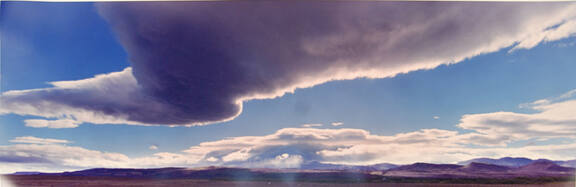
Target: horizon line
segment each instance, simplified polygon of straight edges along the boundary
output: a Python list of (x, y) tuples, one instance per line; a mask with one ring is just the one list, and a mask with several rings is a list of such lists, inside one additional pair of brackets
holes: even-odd
[(323, 1), (346, 2), (520, 2), (535, 2), (544, 3), (551, 2), (549, 3), (560, 2), (576, 2), (576, 0), (0, 0), (0, 5), (2, 1), (7, 2), (84, 2), (88, 3), (93, 2), (209, 2), (232, 1), (276, 1), (280, 2), (301, 1)]

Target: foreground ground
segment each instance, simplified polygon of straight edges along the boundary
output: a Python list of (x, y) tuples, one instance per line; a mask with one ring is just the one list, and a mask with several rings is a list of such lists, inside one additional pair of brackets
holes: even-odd
[(46, 176), (9, 176), (4, 178), (3, 184), (0, 184), (0, 187), (8, 187), (6, 180), (10, 181), (14, 187), (73, 187), (77, 186), (96, 187), (112, 187), (116, 186), (129, 187), (177, 187), (200, 186), (204, 187), (221, 186), (227, 187), (228, 186), (240, 187), (244, 186), (248, 187), (269, 186), (292, 187), (292, 186), (303, 187), (322, 187), (331, 186), (354, 187), (406, 187), (410, 186), (419, 187), (484, 187), (514, 187), (525, 186), (529, 187), (534, 186), (557, 187), (575, 187), (575, 182), (562, 182), (542, 184), (450, 184), (432, 183), (428, 184), (416, 183), (327, 183), (312, 183), (300, 182), (278, 181), (274, 182), (262, 181), (216, 181), (192, 179), (133, 179), (121, 178), (99, 177), (78, 177)]

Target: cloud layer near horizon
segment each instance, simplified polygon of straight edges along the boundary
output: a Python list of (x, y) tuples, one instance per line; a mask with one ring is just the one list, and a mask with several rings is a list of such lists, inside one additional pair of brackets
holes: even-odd
[(338, 129), (298, 128), (285, 128), (268, 135), (232, 137), (220, 140), (200, 143), (180, 152), (161, 152), (141, 157), (130, 157), (120, 153), (108, 153), (70, 145), (71, 141), (31, 137), (18, 137), (12, 140), (13, 145), (0, 145), (0, 173), (19, 171), (52, 171), (73, 170), (97, 167), (124, 167), (139, 168), (162, 167), (192, 167), (212, 165), (244, 167), (271, 168), (296, 168), (303, 164), (314, 161), (328, 163), (349, 164), (356, 165), (382, 163), (407, 164), (416, 162), (451, 163), (481, 157), (499, 158), (508, 156), (515, 157), (542, 158), (558, 160), (567, 160), (576, 159), (576, 131), (573, 113), (576, 109), (576, 99), (563, 97), (561, 100), (555, 99), (540, 100), (531, 104), (536, 112), (531, 114), (507, 112), (501, 112), (465, 115), (458, 126), (472, 132), (461, 132), (453, 130), (427, 129), (391, 135), (377, 135), (361, 129), (344, 128)]
[[(576, 33), (576, 3), (477, 3), (455, 2), (323, 2), (252, 1), (248, 2), (167, 2), (99, 3), (98, 7), (102, 16), (108, 20), (130, 57), (131, 67), (123, 71), (97, 76), (86, 80), (54, 82), (52, 88), (5, 92), (1, 97), (0, 114), (12, 113), (45, 117), (57, 120), (29, 124), (35, 127), (72, 127), (84, 122), (99, 124), (198, 125), (230, 120), (240, 114), (243, 101), (254, 99), (270, 99), (292, 92), (298, 88), (306, 88), (329, 81), (362, 78), (383, 78), (422, 69), (431, 69), (443, 64), (456, 63), (483, 53), (493, 52), (515, 45), (514, 50), (533, 47), (539, 43), (568, 37)], [(57, 122), (67, 122), (63, 126)]]

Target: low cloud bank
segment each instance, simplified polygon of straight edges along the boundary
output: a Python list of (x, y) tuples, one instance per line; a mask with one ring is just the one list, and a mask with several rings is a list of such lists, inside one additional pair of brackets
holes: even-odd
[[(18, 137), (11, 141), (15, 144), (0, 146), (0, 172), (8, 172), (28, 170), (40, 171), (69, 170), (99, 167), (126, 167), (137, 168), (160, 167), (189, 167), (213, 165), (245, 167), (288, 168), (296, 168), (305, 163), (315, 161), (327, 163), (350, 164), (358, 165), (363, 164), (386, 163), (405, 164), (417, 162), (450, 163), (481, 157), (499, 158), (508, 156), (517, 157), (526, 157), (534, 159), (543, 158), (559, 160), (568, 160), (575, 159), (576, 151), (576, 131), (574, 117), (571, 112), (576, 111), (576, 100), (568, 97), (561, 100), (551, 99), (533, 106), (535, 113), (529, 114), (502, 112), (464, 115), (458, 127), (472, 131), (465, 133), (453, 130), (431, 129), (423, 129), (416, 131), (386, 136), (373, 134), (366, 130), (349, 128), (333, 129), (303, 128), (283, 128), (272, 134), (263, 136), (247, 136), (235, 137), (214, 141), (204, 142), (177, 153), (161, 152), (149, 156), (132, 158), (120, 153), (109, 153), (87, 149), (71, 145), (68, 140), (48, 139), (33, 137)], [(517, 142), (533, 142), (522, 145)], [(555, 139), (561, 139), (564, 141), (550, 141)]]

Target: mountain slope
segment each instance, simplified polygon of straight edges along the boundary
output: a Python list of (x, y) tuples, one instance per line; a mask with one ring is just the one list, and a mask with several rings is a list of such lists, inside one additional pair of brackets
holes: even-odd
[[(480, 163), (498, 165), (503, 166), (516, 167), (520, 167), (531, 164), (532, 163), (539, 160), (534, 160), (526, 158), (520, 157), (505, 157), (497, 159), (485, 158), (478, 158), (460, 162), (456, 163), (460, 165), (465, 165), (469, 164), (473, 162)], [(565, 167), (576, 167), (576, 160), (568, 160), (564, 161), (551, 161), (558, 165)], [(541, 160), (547, 160), (545, 159), (538, 159)]]
[(498, 159), (484, 158), (479, 158), (466, 161), (459, 162), (458, 164), (461, 165), (466, 165), (474, 162), (477, 163), (491, 164), (496, 165), (514, 167), (520, 167), (531, 163), (535, 160), (532, 160), (527, 158), (517, 157), (518, 158), (510, 157), (506, 157)]
[(541, 175), (560, 174), (572, 174), (576, 171), (575, 170), (574, 168), (566, 167), (561, 166), (552, 161), (546, 160), (537, 160), (528, 165), (523, 166), (515, 170), (519, 173), (527, 173), (537, 175)]
[(304, 164), (300, 166), (300, 169), (309, 170), (336, 170), (357, 171), (362, 171), (366, 172), (373, 171), (378, 171), (385, 170), (393, 168), (398, 167), (398, 165), (386, 163), (375, 164), (371, 165), (367, 165), (363, 166), (359, 165), (348, 165), (332, 164), (322, 163), (314, 161), (313, 162), (309, 162)]
[(472, 162), (465, 166), (450, 164), (435, 164), (419, 163), (402, 166), (385, 171), (383, 176), (396, 177), (406, 177), (429, 178), (503, 178), (526, 177), (563, 177), (574, 176), (575, 172), (575, 168), (563, 167), (558, 165), (551, 161), (545, 160), (538, 160), (527, 165), (519, 167), (513, 167), (490, 164)]

